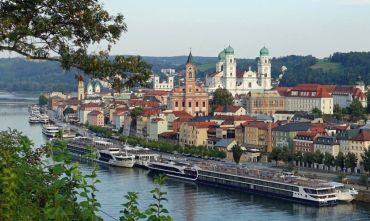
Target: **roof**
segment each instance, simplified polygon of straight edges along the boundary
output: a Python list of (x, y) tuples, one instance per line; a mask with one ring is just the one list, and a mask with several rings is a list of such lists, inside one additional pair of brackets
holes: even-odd
[(233, 140), (235, 139), (222, 139), (218, 141), (215, 145), (215, 147), (221, 147), (226, 148), (235, 141)]
[(159, 134), (158, 133), (158, 137), (165, 138), (177, 139), (177, 133), (175, 132), (164, 132)]
[(188, 113), (184, 111), (173, 111), (172, 113), (177, 117), (182, 118), (186, 117), (191, 118), (193, 117)]
[(150, 90), (143, 92), (147, 95), (149, 95), (160, 96), (167, 95), (171, 92), (168, 91), (158, 90)]
[(269, 54), (269, 50), (264, 46), (260, 51), (260, 56), (268, 56)]
[(310, 128), (310, 123), (304, 122), (293, 122), (295, 123), (290, 123), (278, 126), (271, 131), (291, 132), (302, 131), (308, 131)]
[[(245, 127), (251, 127), (253, 128), (266, 129), (267, 131), (269, 124), (268, 122), (260, 121), (248, 121), (241, 124), (241, 125)], [(271, 128), (275, 128), (277, 125), (278, 124), (272, 123), (271, 124)]]
[(315, 132), (314, 132), (298, 131), (300, 132), (297, 132), (295, 140), (296, 139), (298, 138), (298, 139), (303, 137), (308, 138), (311, 140), (314, 140), (317, 135), (319, 134)]
[(154, 123), (161, 121), (165, 121), (161, 118), (153, 118), (151, 121)]
[(217, 106), (214, 112), (229, 112), (234, 113), (241, 109), (243, 107), (231, 105), (226, 105), (222, 106), (220, 105), (218, 106)]
[(213, 122), (190, 122), (189, 121), (188, 126), (193, 126), (197, 128), (209, 128), (207, 127), (211, 126), (216, 124)]
[(128, 105), (131, 107), (135, 106), (146, 107), (153, 107), (151, 108), (159, 107), (160, 105), (160, 103), (156, 101), (152, 101), (139, 99), (131, 99), (128, 101)]
[(331, 145), (339, 144), (336, 137), (330, 136), (318, 136), (316, 140), (315, 139), (314, 144), (318, 144)]
[(285, 96), (292, 97), (313, 97), (324, 98), (328, 98), (332, 97), (331, 94), (335, 88), (337, 86), (333, 85), (329, 85), (311, 84), (300, 84), (290, 89), (292, 90), (286, 92)]
[(97, 116), (101, 114), (102, 114), (102, 112), (95, 110), (92, 111), (87, 114), (91, 116)]
[(191, 51), (190, 52), (188, 56), (186, 64), (193, 64), (193, 57)]
[(147, 117), (151, 115), (155, 115), (160, 113), (160, 109), (154, 108), (148, 108), (144, 109), (141, 115), (142, 116)]
[(370, 141), (370, 131), (363, 131), (361, 132), (357, 135), (351, 138), (352, 141)]
[(211, 119), (218, 120), (224, 120), (241, 121), (255, 121), (256, 119), (257, 118), (246, 115), (237, 116), (221, 115), (216, 115)]

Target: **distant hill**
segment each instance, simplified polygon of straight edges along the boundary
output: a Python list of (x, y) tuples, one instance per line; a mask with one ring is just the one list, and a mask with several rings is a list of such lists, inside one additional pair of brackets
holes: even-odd
[[(351, 52), (349, 53), (335, 53), (325, 59), (319, 59), (312, 56), (299, 56), (293, 55), (275, 58), (272, 58), (272, 77), (277, 78), (281, 73), (281, 67), (285, 66), (287, 69), (281, 82), (281, 86), (291, 86), (300, 83), (344, 84), (355, 84), (359, 75), (366, 84), (370, 84), (370, 52)], [(49, 91), (53, 90), (64, 91), (74, 91), (76, 86), (74, 75), (78, 72), (75, 70), (67, 71), (63, 71), (58, 62), (42, 61), (31, 61), (21, 58), (2, 58), (0, 61), (0, 90), (11, 91)], [(159, 73), (162, 68), (173, 68), (180, 72), (184, 70), (187, 56), (159, 57), (143, 56), (143, 60), (152, 65), (153, 72)], [(194, 61), (197, 66), (197, 78), (203, 78), (207, 74), (215, 71), (216, 57), (201, 57), (195, 56)], [(251, 59), (237, 59), (237, 69), (244, 70), (251, 66), (252, 70), (257, 70), (257, 58)]]

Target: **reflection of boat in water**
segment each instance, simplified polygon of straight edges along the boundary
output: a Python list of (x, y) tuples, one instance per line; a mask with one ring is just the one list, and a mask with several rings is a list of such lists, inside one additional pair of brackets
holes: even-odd
[(336, 194), (337, 198), (338, 201), (343, 202), (350, 202), (354, 200), (358, 193), (354, 188), (346, 188), (344, 184), (336, 182), (330, 182), (329, 185), (332, 185), (335, 189)]

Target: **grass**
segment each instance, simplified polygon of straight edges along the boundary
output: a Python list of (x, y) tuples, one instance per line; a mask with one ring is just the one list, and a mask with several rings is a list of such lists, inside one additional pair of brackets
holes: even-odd
[(203, 72), (208, 70), (216, 68), (215, 67), (215, 63), (207, 63), (205, 64), (197, 65), (197, 68), (198, 70)]
[(342, 65), (339, 63), (333, 63), (328, 61), (324, 59), (319, 60), (316, 64), (315, 64), (310, 67), (313, 69), (322, 69), (324, 71), (335, 71), (342, 68)]

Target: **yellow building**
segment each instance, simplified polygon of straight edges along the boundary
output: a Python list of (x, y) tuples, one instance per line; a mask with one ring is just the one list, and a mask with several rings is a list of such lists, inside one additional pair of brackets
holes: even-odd
[(280, 95), (278, 91), (270, 90), (272, 91), (252, 92), (248, 93), (246, 97), (245, 98), (245, 106), (247, 113), (252, 114), (264, 114), (271, 115), (275, 113), (277, 111), (284, 111), (285, 109), (285, 97)]
[(271, 129), (277, 126), (278, 125), (271, 123), (273, 122), (255, 121), (251, 121), (243, 123), (239, 126), (241, 127), (237, 127), (235, 131), (235, 138), (237, 142), (245, 146), (246, 148), (251, 149), (260, 149), (261, 151), (265, 151), (270, 152), (272, 148), (272, 134)]
[(357, 156), (358, 162), (362, 161), (361, 153), (362, 154), (369, 148), (370, 144), (370, 131), (362, 131), (362, 132), (357, 135), (356, 135), (349, 139), (345, 140), (340, 140), (340, 151), (342, 151), (345, 155), (351, 152), (355, 154)]
[(188, 145), (199, 146), (207, 146), (207, 141), (208, 137), (207, 135), (207, 131), (209, 127), (215, 124), (214, 122), (185, 122), (181, 124), (179, 134), (179, 144), (182, 146)]

